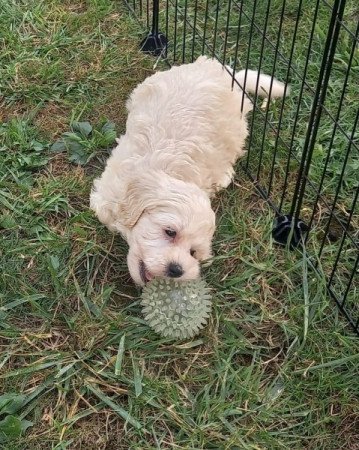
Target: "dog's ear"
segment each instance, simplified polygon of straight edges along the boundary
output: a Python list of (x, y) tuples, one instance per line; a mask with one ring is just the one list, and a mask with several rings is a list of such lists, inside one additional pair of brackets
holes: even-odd
[(119, 221), (119, 205), (118, 198), (114, 195), (114, 191), (111, 185), (103, 178), (97, 178), (94, 182), (90, 197), (90, 207), (95, 213), (99, 220), (110, 230), (120, 232), (124, 234), (124, 230), (118, 225)]
[(134, 227), (145, 210), (150, 210), (160, 205), (160, 199), (158, 195), (159, 187), (159, 180), (152, 176), (144, 176), (140, 178), (132, 178), (128, 183), (125, 195), (119, 205), (119, 213), (123, 224), (130, 229)]
[(153, 173), (149, 173), (137, 175), (123, 173), (121, 177), (115, 174), (106, 174), (94, 182), (94, 187), (91, 193), (90, 202), (90, 206), (95, 212), (100, 221), (112, 231), (116, 231), (121, 233), (125, 236), (135, 225), (144, 211), (159, 206), (160, 202), (159, 194), (161, 190), (159, 185), (161, 180)]
[(110, 183), (102, 179), (95, 180), (94, 187), (91, 193), (90, 202), (91, 209), (94, 210), (98, 218), (109, 230), (119, 232), (126, 235), (129, 230), (134, 227), (144, 211), (154, 200), (154, 187), (148, 185), (149, 180), (144, 181), (133, 176), (127, 183), (114, 180)]

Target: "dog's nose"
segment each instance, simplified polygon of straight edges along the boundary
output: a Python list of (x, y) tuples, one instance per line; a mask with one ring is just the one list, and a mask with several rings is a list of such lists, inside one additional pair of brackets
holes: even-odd
[(167, 276), (173, 278), (178, 278), (182, 276), (184, 272), (182, 266), (176, 263), (170, 263), (167, 268)]

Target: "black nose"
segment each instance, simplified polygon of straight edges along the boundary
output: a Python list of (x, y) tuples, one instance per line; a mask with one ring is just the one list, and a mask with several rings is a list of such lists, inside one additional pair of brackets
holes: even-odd
[(167, 268), (167, 276), (173, 278), (178, 278), (182, 276), (184, 272), (182, 268), (179, 264), (175, 263), (170, 263)]

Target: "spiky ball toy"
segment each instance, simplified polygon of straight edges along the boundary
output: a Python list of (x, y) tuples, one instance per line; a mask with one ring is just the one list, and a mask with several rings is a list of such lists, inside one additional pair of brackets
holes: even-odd
[(146, 320), (151, 328), (162, 336), (171, 338), (184, 339), (192, 337), (197, 334), (207, 322), (211, 309), (211, 296), (209, 290), (204, 281), (200, 280), (180, 281), (165, 279), (156, 279), (146, 284), (143, 290), (141, 303), (143, 307), (142, 311)]

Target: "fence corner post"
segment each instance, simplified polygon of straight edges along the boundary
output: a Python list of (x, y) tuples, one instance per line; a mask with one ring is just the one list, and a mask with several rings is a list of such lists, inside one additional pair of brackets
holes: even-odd
[(159, 32), (159, 0), (153, 0), (152, 15), (152, 26), (151, 30), (147, 36), (141, 41), (140, 48), (143, 52), (148, 53), (154, 56), (160, 56), (167, 57), (167, 37), (163, 33)]

